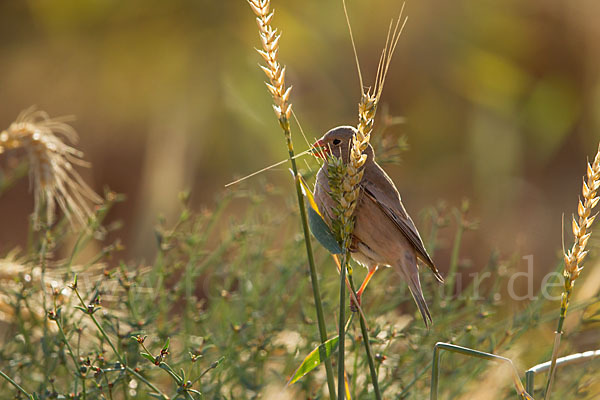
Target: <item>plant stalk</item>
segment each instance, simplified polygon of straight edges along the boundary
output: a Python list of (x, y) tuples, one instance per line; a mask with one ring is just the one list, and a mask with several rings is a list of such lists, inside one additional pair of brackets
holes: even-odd
[(345, 251), (340, 273), (340, 290), (339, 313), (339, 329), (338, 362), (338, 400), (345, 400), (345, 333), (344, 327), (345, 317), (345, 303), (346, 295), (345, 291), (346, 287), (345, 282), (348, 262), (349, 250), (347, 246), (344, 245)]
[(560, 314), (557, 326), (555, 333), (555, 338), (552, 351), (550, 369), (548, 374), (548, 378), (545, 390), (544, 400), (549, 400), (552, 387), (554, 380), (556, 369), (556, 364), (561, 340), (563, 332), (563, 326), (567, 311), (571, 294), (571, 290), (569, 290), (565, 292), (564, 291), (562, 297)]
[[(74, 364), (75, 374), (79, 376), (82, 382), (83, 392), (83, 399), (87, 398), (86, 397), (85, 388), (86, 385), (84, 376), (80, 374), (79, 369), (79, 363), (78, 363), (72, 348), (69, 343), (63, 328), (62, 324), (60, 323), (58, 313), (57, 313), (56, 317), (55, 322), (61, 335), (70, 356)], [(77, 390), (75, 385), (75, 387), (75, 393)]]
[(12, 385), (20, 392), (24, 395), (29, 399), (33, 400), (35, 398), (30, 394), (22, 387), (18, 384), (11, 378), (3, 372), (0, 369), (0, 377), (4, 378), (6, 380)]
[(455, 288), (455, 281), (458, 268), (458, 262), (462, 237), (464, 230), (464, 226), (462, 220), (462, 215), (458, 211), (456, 216), (458, 225), (453, 246), (451, 255), (449, 271), (447, 275), (446, 295), (449, 299), (453, 296)]
[[(135, 376), (153, 390), (161, 397), (164, 399), (169, 399), (169, 397), (162, 392), (155, 386), (141, 375), (133, 369), (127, 366), (125, 358), (120, 354), (111, 340), (104, 329), (92, 313), (87, 313), (90, 317), (95, 325), (111, 348), (121, 364), (122, 368), (124, 368), (130, 373)], [(81, 304), (85, 308), (86, 306), (85, 301), (84, 301), (76, 287), (72, 287)]]
[[(299, 209), (301, 218), (311, 280), (316, 311), (321, 344), (324, 344), (327, 340), (327, 334), (317, 274), (314, 259), (307, 215), (297, 168), (291, 135), (289, 122), (283, 114), (278, 121), (284, 132), (290, 161), (295, 179), (295, 184)], [(331, 359), (326, 356), (324, 346), (320, 346), (320, 357), (325, 360), (325, 365), (329, 394), (331, 400), (336, 400), (335, 384), (332, 364)], [(342, 322), (342, 330), (343, 328), (343, 320)]]
[[(378, 376), (372, 351), (370, 344), (368, 331), (365, 319), (363, 313), (359, 313), (359, 318), (362, 336), (368, 361), (372, 384), (373, 384), (375, 396), (376, 400), (381, 400), (382, 397), (378, 382)], [(353, 293), (356, 297), (356, 292), (352, 276), (352, 274), (349, 274), (348, 279)]]

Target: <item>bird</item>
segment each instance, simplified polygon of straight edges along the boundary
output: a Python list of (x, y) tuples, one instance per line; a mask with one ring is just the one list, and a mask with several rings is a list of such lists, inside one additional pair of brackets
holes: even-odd
[[(367, 284), (379, 266), (392, 267), (407, 284), (427, 329), (433, 321), (422, 291), (419, 275), (418, 259), (429, 268), (438, 282), (443, 283), (443, 279), (432, 259), (427, 252), (416, 226), (404, 207), (399, 192), (391, 179), (375, 160), (375, 152), (369, 143), (363, 152), (366, 156), (363, 177), (359, 184), (360, 191), (354, 213), (355, 223), (349, 250), (353, 259), (368, 269), (368, 273), (357, 294), (358, 301)], [(327, 164), (327, 154), (332, 154), (338, 158), (342, 157), (344, 164), (349, 162), (351, 141), (357, 129), (350, 126), (340, 126), (330, 130), (313, 145), (313, 154), (325, 160), (317, 174), (314, 192), (315, 202), (326, 223), (330, 226), (334, 218), (333, 208), (337, 206), (330, 193)]]

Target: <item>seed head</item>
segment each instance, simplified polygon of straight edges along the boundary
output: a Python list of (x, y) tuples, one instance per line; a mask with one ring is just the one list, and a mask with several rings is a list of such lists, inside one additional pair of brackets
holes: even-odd
[(22, 112), (8, 128), (0, 133), (0, 154), (8, 150), (25, 149), (30, 165), (30, 181), (34, 194), (34, 216), (35, 226), (38, 230), (42, 221), (49, 225), (54, 224), (57, 203), (74, 228), (86, 226), (94, 214), (89, 204), (100, 204), (102, 200), (83, 180), (77, 171), (73, 168), (73, 164), (81, 166), (90, 166), (83, 159), (83, 153), (75, 148), (65, 143), (62, 138), (72, 143), (76, 143), (79, 138), (72, 127), (64, 122), (65, 118), (51, 119), (44, 111), (36, 111), (33, 107)]

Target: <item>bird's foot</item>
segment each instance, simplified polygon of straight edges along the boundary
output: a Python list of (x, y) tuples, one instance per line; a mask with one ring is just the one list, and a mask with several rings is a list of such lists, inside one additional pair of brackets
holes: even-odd
[(361, 304), (361, 294), (357, 293), (356, 296), (356, 300), (355, 302), (354, 297), (351, 296), (350, 301), (350, 310), (353, 312), (358, 312), (359, 308)]

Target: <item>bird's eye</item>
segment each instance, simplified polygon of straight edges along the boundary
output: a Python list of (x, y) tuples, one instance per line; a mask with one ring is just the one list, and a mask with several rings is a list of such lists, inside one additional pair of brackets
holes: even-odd
[(334, 145), (338, 145), (342, 142), (338, 139), (335, 139), (333, 142)]

